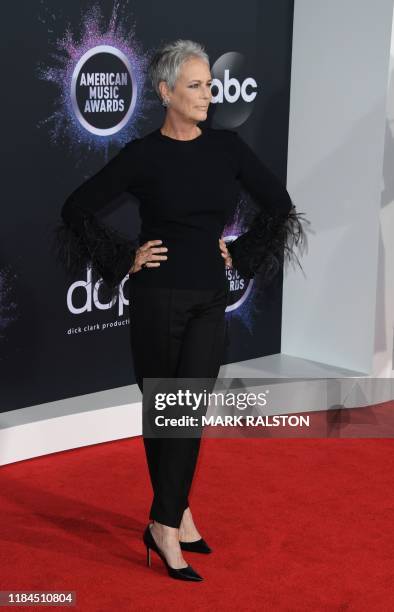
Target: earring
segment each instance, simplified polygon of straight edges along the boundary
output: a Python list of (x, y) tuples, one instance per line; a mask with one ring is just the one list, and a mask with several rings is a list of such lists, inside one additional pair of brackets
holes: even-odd
[(163, 106), (167, 107), (169, 104), (169, 99), (167, 98), (163, 98), (162, 103)]

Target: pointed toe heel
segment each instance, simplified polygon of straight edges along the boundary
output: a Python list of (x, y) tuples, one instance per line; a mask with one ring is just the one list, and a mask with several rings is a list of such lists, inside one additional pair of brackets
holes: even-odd
[(159, 555), (165, 566), (170, 577), (181, 580), (196, 581), (202, 581), (203, 577), (198, 574), (189, 564), (184, 568), (174, 568), (169, 565), (163, 553), (156, 543), (154, 539), (148, 524), (143, 534), (143, 541), (146, 547), (147, 561), (147, 565), (151, 568), (151, 550), (153, 550)]
[(213, 552), (204, 539), (202, 537), (198, 540), (190, 542), (186, 542), (180, 541), (180, 545), (181, 549), (186, 551), (207, 554)]

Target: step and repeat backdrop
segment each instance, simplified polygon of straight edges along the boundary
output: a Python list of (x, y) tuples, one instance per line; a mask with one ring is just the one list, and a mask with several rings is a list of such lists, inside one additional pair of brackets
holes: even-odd
[[(23, 3), (7, 3), (2, 10), (3, 79), (2, 180), (3, 187), (0, 256), (0, 340), (1, 412), (135, 383), (129, 340), (128, 277), (121, 283), (116, 300), (111, 303), (103, 293), (94, 294), (88, 267), (69, 280), (56, 262), (51, 251), (52, 232), (59, 219), (60, 210), (68, 194), (111, 159), (126, 142), (158, 128), (164, 120), (164, 110), (153, 91), (147, 73), (148, 62), (158, 45), (180, 38), (201, 42), (210, 56), (213, 98), (207, 121), (212, 127), (237, 130), (272, 171), (285, 183), (286, 178), (293, 13), (293, 0), (232, 0), (216, 3), (204, 0), (193, 6), (180, 0), (164, 3), (155, 0), (80, 2), (65, 3), (58, 0), (33, 0)], [(250, 281), (228, 270), (231, 298), (227, 311), (227, 340), (223, 364), (280, 352), (282, 293), (282, 273), (266, 288), (257, 277)], [(107, 207), (104, 220), (134, 239), (139, 233), (139, 201), (126, 193)], [(248, 219), (258, 209), (248, 193), (241, 191), (237, 209), (222, 234), (230, 240), (246, 230)], [(100, 83), (109, 72), (119, 75), (117, 86), (108, 89), (108, 99), (98, 101), (85, 75), (98, 74)]]

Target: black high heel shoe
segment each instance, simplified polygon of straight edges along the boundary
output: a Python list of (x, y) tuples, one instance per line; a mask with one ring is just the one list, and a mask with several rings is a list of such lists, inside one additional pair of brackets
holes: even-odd
[(189, 565), (184, 568), (177, 569), (170, 566), (167, 561), (164, 555), (156, 543), (154, 539), (148, 524), (143, 534), (143, 540), (146, 546), (147, 556), (147, 565), (151, 568), (151, 554), (150, 556), (151, 549), (157, 553), (164, 563), (169, 575), (173, 578), (192, 581), (201, 581), (204, 579)]
[(212, 550), (203, 538), (200, 538), (199, 540), (188, 542), (179, 541), (181, 549), (186, 551), (207, 554), (212, 552)]

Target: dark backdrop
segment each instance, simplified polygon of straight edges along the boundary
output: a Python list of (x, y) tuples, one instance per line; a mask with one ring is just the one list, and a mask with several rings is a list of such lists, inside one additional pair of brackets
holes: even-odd
[[(121, 312), (118, 301), (109, 311), (96, 309), (80, 314), (71, 313), (66, 298), (72, 283), (56, 265), (50, 252), (49, 241), (65, 197), (79, 184), (99, 168), (131, 137), (143, 134), (161, 125), (164, 111), (144, 78), (147, 58), (160, 43), (178, 38), (189, 38), (204, 43), (212, 65), (230, 51), (235, 55), (229, 65), (230, 75), (242, 80), (251, 76), (257, 83), (257, 95), (251, 104), (241, 101), (232, 105), (226, 101), (211, 105), (208, 121), (212, 126), (236, 129), (284, 183), (286, 176), (293, 6), (292, 0), (248, 0), (217, 3), (201, 0), (191, 11), (191, 5), (180, 0), (163, 3), (151, 0), (123, 2), (115, 15), (113, 3), (103, 0), (97, 4), (85, 0), (77, 3), (32, 0), (24, 3), (6, 3), (2, 12), (3, 75), (2, 184), (3, 188), (0, 254), (0, 359), (1, 393), (0, 412), (135, 383), (130, 347), (127, 305)], [(100, 36), (91, 29), (95, 19), (105, 34), (112, 17), (117, 26), (117, 37), (127, 41), (136, 54), (132, 57), (140, 83), (137, 106), (127, 125), (115, 135), (106, 137), (88, 134), (70, 113), (70, 66), (78, 60), (78, 44), (74, 44), (74, 56), (70, 59), (64, 51), (67, 29), (77, 42), (85, 37), (85, 47), (100, 44)], [(241, 306), (228, 313), (226, 363), (280, 352), (282, 281), (281, 274), (269, 288), (263, 289), (256, 278), (249, 296)], [(132, 235), (139, 231), (138, 201), (124, 196), (109, 209), (107, 220)], [(253, 203), (245, 195), (240, 206), (250, 207)], [(128, 300), (128, 281), (123, 289)], [(82, 333), (70, 333), (79, 327)]]

